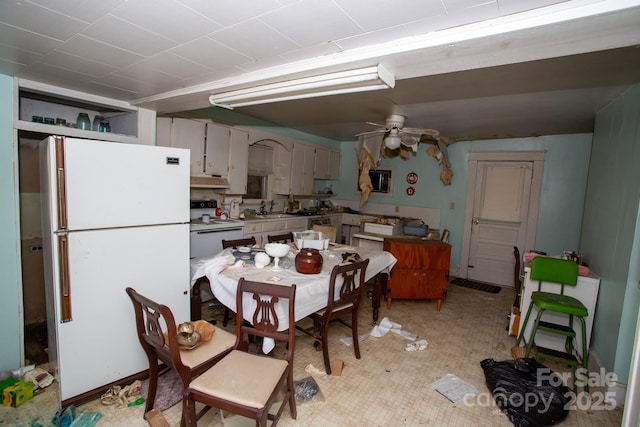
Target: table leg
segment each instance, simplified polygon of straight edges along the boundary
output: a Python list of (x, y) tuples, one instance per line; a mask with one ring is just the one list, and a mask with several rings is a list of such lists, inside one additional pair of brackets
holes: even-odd
[(373, 320), (374, 324), (378, 320), (380, 303), (383, 295), (386, 295), (387, 291), (388, 273), (380, 273), (376, 276), (373, 288), (372, 297)]
[(208, 280), (204, 277), (198, 279), (194, 285), (191, 290), (191, 321), (200, 320), (202, 317), (202, 306), (201, 291), (200, 287), (203, 280)]

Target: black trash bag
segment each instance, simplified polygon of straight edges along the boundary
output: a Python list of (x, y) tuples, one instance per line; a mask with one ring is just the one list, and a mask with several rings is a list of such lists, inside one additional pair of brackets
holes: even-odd
[(515, 427), (526, 427), (549, 426), (562, 421), (568, 414), (568, 409), (572, 400), (571, 392), (562, 381), (561, 377), (550, 369), (531, 358), (524, 358), (499, 362), (492, 359), (485, 359), (479, 363), (484, 371), (487, 386), (490, 390), (497, 405), (508, 417)]

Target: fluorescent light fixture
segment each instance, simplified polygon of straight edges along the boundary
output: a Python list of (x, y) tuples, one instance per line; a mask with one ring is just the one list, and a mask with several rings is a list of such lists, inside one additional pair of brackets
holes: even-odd
[(381, 66), (370, 67), (291, 80), (211, 95), (208, 99), (212, 105), (226, 108), (230, 108), (300, 99), (381, 89), (393, 88), (395, 84), (395, 77)]

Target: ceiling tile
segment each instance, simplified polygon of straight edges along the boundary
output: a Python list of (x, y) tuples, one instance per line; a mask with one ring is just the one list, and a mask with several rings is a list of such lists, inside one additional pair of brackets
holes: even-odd
[(342, 49), (335, 43), (331, 43), (325, 42), (309, 47), (301, 49), (294, 51), (287, 52), (280, 55), (281, 58), (287, 59), (287, 62), (291, 61), (291, 62), (300, 60), (309, 59), (332, 54), (340, 52)]
[(163, 87), (146, 80), (138, 80), (126, 76), (118, 75), (112, 73), (98, 79), (94, 79), (91, 83), (107, 87), (114, 87), (127, 92), (136, 93), (135, 98), (143, 97), (152, 94), (164, 91)]
[(441, 0), (398, 0), (391, 2), (384, 0), (367, 0), (365, 5), (361, 0), (334, 0), (338, 5), (350, 15), (352, 19), (366, 31), (373, 31), (442, 14), (445, 10)]
[(142, 59), (142, 56), (99, 41), (81, 35), (77, 35), (67, 42), (58, 48), (58, 50), (98, 62), (102, 62), (117, 67), (124, 67)]
[(283, 8), (282, 4), (276, 0), (244, 0), (240, 8), (237, 0), (218, 0), (214, 1), (208, 0), (177, 0), (182, 4), (195, 10), (224, 27), (236, 24), (243, 21), (259, 16), (274, 10)]
[(280, 54), (289, 51), (299, 49), (301, 46), (295, 43), (277, 31), (265, 24), (257, 20), (251, 20), (216, 32), (210, 36), (221, 43), (243, 54), (255, 59), (263, 58)]
[(146, 56), (150, 56), (175, 46), (178, 43), (127, 22), (113, 16), (108, 15), (83, 30), (82, 34), (92, 38), (114, 46)]
[(54, 52), (44, 56), (39, 61), (43, 63), (94, 77), (100, 77), (118, 69), (116, 67), (100, 62), (93, 61), (82, 57), (76, 56), (63, 52)]
[(185, 79), (211, 72), (211, 69), (189, 60), (169, 52), (163, 52), (139, 62), (139, 64), (148, 67), (159, 69), (163, 72), (172, 75), (181, 79)]
[(132, 78), (138, 80), (145, 80), (149, 82), (166, 88), (166, 90), (172, 90), (177, 86), (175, 82), (176, 81), (176, 77), (164, 72), (164, 69), (159, 69), (156, 67), (146, 64), (141, 61), (119, 70), (113, 73), (113, 74)]
[(22, 28), (32, 32), (63, 41), (68, 39), (86, 26), (86, 23), (74, 18), (25, 1), (15, 0), (3, 0), (0, 3), (0, 21), (16, 27)]
[(127, 2), (113, 11), (113, 15), (153, 32), (182, 43), (207, 34), (218, 29), (219, 25), (200, 14), (173, 0), (138, 0)]
[(88, 81), (81, 86), (80, 90), (91, 93), (115, 99), (128, 100), (135, 99), (138, 95), (137, 93), (125, 90), (121, 88), (104, 85), (99, 82), (93, 81)]
[(202, 37), (176, 47), (170, 50), (170, 52), (213, 70), (224, 69), (236, 65), (254, 61), (253, 59), (234, 50), (208, 37)]
[(7, 45), (0, 43), (0, 59), (9, 62), (25, 65), (31, 64), (43, 56), (17, 48), (11, 45)]
[(40, 62), (38, 62), (31, 65), (24, 73), (21, 77), (37, 81), (43, 81), (41, 76), (45, 75), (47, 76), (46, 83), (68, 88), (75, 88), (92, 79), (94, 77), (87, 75)]
[(21, 72), (27, 68), (19, 64), (13, 62), (2, 60), (4, 59), (0, 58), (0, 72), (1, 74), (10, 75), (14, 75)]
[(405, 26), (400, 25), (395, 27), (387, 28), (335, 41), (343, 50), (349, 50), (386, 42), (390, 40), (395, 40), (411, 36), (411, 35)]
[[(260, 20), (296, 42), (302, 46), (310, 46), (351, 36), (362, 33), (362, 29), (334, 3), (314, 0), (304, 0), (288, 6), (284, 9), (261, 16)], [(315, 22), (322, 23), (322, 31), (310, 31), (309, 22)]]
[(498, 0), (498, 6), (501, 16), (512, 14), (534, 9), (564, 2), (568, 0)]
[(34, 3), (83, 21), (88, 23), (92, 23), (118, 6), (128, 0), (103, 0), (95, 1), (63, 0), (28, 0), (29, 2)]
[(56, 48), (62, 44), (61, 41), (37, 34), (26, 30), (2, 23), (0, 23), (0, 39), (3, 43), (18, 46), (20, 49), (39, 54), (44, 54)]

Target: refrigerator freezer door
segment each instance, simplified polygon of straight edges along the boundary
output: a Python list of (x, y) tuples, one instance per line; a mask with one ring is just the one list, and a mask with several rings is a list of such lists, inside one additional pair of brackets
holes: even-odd
[[(137, 338), (133, 306), (125, 291), (126, 286), (134, 287), (140, 293), (169, 306), (179, 323), (190, 319), (190, 302), (189, 224), (168, 225), (74, 232), (68, 233), (71, 321), (61, 322), (60, 303), (60, 287), (55, 284), (46, 290), (54, 294), (54, 318), (48, 318), (48, 324), (56, 329), (49, 337), (50, 361), (60, 385), (60, 396), (63, 401), (131, 375), (148, 369), (148, 362)], [(49, 265), (57, 277), (57, 263)]]
[[(184, 149), (55, 137), (45, 139), (50, 184), (53, 213), (58, 213), (57, 205), (59, 194), (66, 194), (65, 212), (69, 230), (81, 230), (156, 224), (184, 223), (189, 221), (189, 181), (190, 151)], [(59, 173), (60, 159), (56, 160), (55, 144), (64, 144), (64, 173)], [(59, 229), (57, 219), (52, 217), (54, 229)]]

